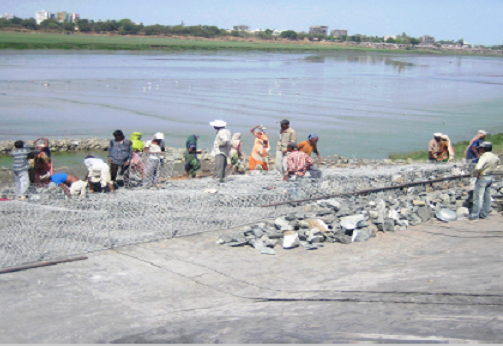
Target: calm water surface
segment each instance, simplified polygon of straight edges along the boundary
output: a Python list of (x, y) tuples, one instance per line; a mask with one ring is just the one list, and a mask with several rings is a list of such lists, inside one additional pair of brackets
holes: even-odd
[(320, 153), (372, 158), (384, 158), (390, 153), (425, 149), (433, 132), (448, 133), (453, 141), (471, 138), (479, 128), (495, 133), (503, 131), (503, 59), (491, 57), (461, 57), (410, 55), (358, 52), (342, 52), (327, 54), (275, 54), (259, 52), (177, 53), (121, 53), (38, 51), (0, 51), (0, 139), (19, 139), (32, 140), (43, 135), (49, 138), (111, 137), (111, 133), (118, 127), (128, 133), (140, 130), (146, 138), (158, 131), (166, 133), (168, 145), (182, 147), (187, 136), (194, 133), (201, 135), (200, 143), (203, 148), (210, 148), (215, 132), (207, 123), (218, 118), (227, 121), (232, 132), (242, 132), (246, 152), (251, 151), (253, 139), (248, 129), (261, 123), (269, 129), (269, 135), (274, 144), (277, 138), (277, 122), (288, 117), (302, 141), (312, 132), (320, 134)]

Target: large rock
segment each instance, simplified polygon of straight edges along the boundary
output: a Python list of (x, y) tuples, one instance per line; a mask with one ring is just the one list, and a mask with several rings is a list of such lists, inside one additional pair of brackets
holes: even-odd
[(429, 220), (433, 217), (433, 212), (430, 207), (426, 206), (424, 206), (419, 208), (417, 213), (420, 218), (421, 218), (423, 222), (425, 222)]
[(394, 221), (390, 219), (388, 219), (384, 221), (383, 227), (383, 231), (386, 232), (393, 232), (395, 231), (394, 226)]
[(356, 235), (354, 234), (352, 239), (354, 243), (355, 242), (363, 242), (367, 241), (370, 237), (375, 236), (375, 232), (372, 228), (368, 227), (365, 228), (353, 231), (357, 234)]
[(461, 208), (457, 208), (456, 213), (458, 217), (468, 217), (470, 214), (470, 212), (468, 208), (464, 207), (459, 207)]
[(355, 214), (357, 215), (346, 216), (348, 217), (342, 217), (340, 223), (341, 227), (345, 228), (347, 230), (354, 230), (357, 226), (359, 222), (364, 220), (364, 216), (360, 214)]
[(411, 226), (416, 226), (422, 223), (422, 220), (417, 214), (413, 213), (409, 216), (409, 219), (408, 219)]
[(318, 201), (318, 205), (319, 205), (326, 208), (330, 208), (336, 211), (339, 211), (341, 207), (341, 203), (338, 201), (334, 199), (327, 199), (329, 200), (324, 200)]
[(275, 220), (275, 222), (274, 222), (277, 229), (280, 230), (284, 227), (285, 227), (289, 226), (289, 222), (287, 221), (285, 217), (280, 217)]
[(282, 242), (282, 247), (285, 249), (290, 249), (299, 246), (299, 238), (297, 233), (295, 232), (287, 232), (289, 233), (285, 234)]

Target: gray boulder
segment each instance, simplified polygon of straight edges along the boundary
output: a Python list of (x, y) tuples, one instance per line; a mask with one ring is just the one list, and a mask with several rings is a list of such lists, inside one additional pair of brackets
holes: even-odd
[(353, 215), (341, 218), (340, 225), (347, 230), (354, 230), (357, 226), (360, 221), (364, 221), (364, 216), (360, 214), (356, 214), (358, 215)]
[(421, 218), (423, 222), (425, 222), (429, 220), (433, 217), (433, 212), (430, 207), (426, 206), (424, 206), (419, 208), (417, 213), (420, 218)]

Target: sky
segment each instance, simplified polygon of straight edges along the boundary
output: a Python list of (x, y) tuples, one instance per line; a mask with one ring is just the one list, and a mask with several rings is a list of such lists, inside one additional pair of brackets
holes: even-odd
[(251, 29), (268, 29), (307, 31), (311, 25), (329, 25), (329, 30), (344, 29), (349, 31), (349, 35), (360, 34), (375, 36), (396, 35), (405, 32), (408, 36), (418, 37), (424, 35), (434, 36), (436, 40), (457, 40), (461, 38), (472, 44), (482, 44), (486, 45), (503, 44), (503, 21), (501, 17), (503, 10), (503, 0), (318, 0), (301, 1), (295, 0), (205, 0), (140, 0), (0, 0), (0, 13), (11, 13), (22, 18), (34, 17), (36, 11), (45, 10), (52, 12), (64, 11), (77, 13), (83, 18), (99, 20), (128, 18), (146, 25), (152, 24), (177, 25), (183, 20), (186, 25), (213, 25), (228, 29), (240, 24), (249, 25)]

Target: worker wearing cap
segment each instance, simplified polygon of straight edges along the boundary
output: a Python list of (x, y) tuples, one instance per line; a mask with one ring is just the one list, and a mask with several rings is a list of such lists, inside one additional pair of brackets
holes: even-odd
[(477, 164), (471, 175), (477, 178), (474, 191), (473, 192), (473, 207), (469, 219), (475, 221), (479, 219), (479, 217), (483, 219), (488, 219), (491, 208), (492, 199), (491, 198), (491, 188), (493, 180), (492, 176), (490, 174), (492, 170), (496, 168), (500, 161), (498, 157), (492, 153), (492, 143), (486, 141), (478, 145), (478, 150), (481, 155)]
[(281, 173), (282, 176), (284, 176), (287, 169), (287, 157), (288, 153), (287, 148), (289, 143), (297, 143), (297, 138), (296, 131), (290, 128), (290, 124), (289, 120), (285, 119), (280, 122), (281, 129), (280, 132), (279, 139), (277, 143), (276, 156), (275, 167), (277, 171)]
[(440, 154), (441, 156), (442, 148), (442, 133), (435, 133), (433, 134), (433, 138), (429, 143), (428, 150), (428, 154), (430, 163), (435, 163), (437, 162), (437, 158)]
[(231, 142), (232, 136), (230, 131), (226, 127), (227, 123), (219, 119), (214, 121), (209, 124), (214, 127), (217, 133), (215, 139), (213, 149), (211, 155), (215, 157), (215, 169), (214, 178), (218, 180), (221, 184), (225, 182), (227, 161), (230, 158), (230, 152)]
[(480, 154), (478, 150), (478, 146), (485, 140), (487, 133), (487, 132), (483, 130), (479, 130), (478, 134), (471, 140), (465, 151), (466, 159), (468, 163), (477, 163), (480, 156)]

